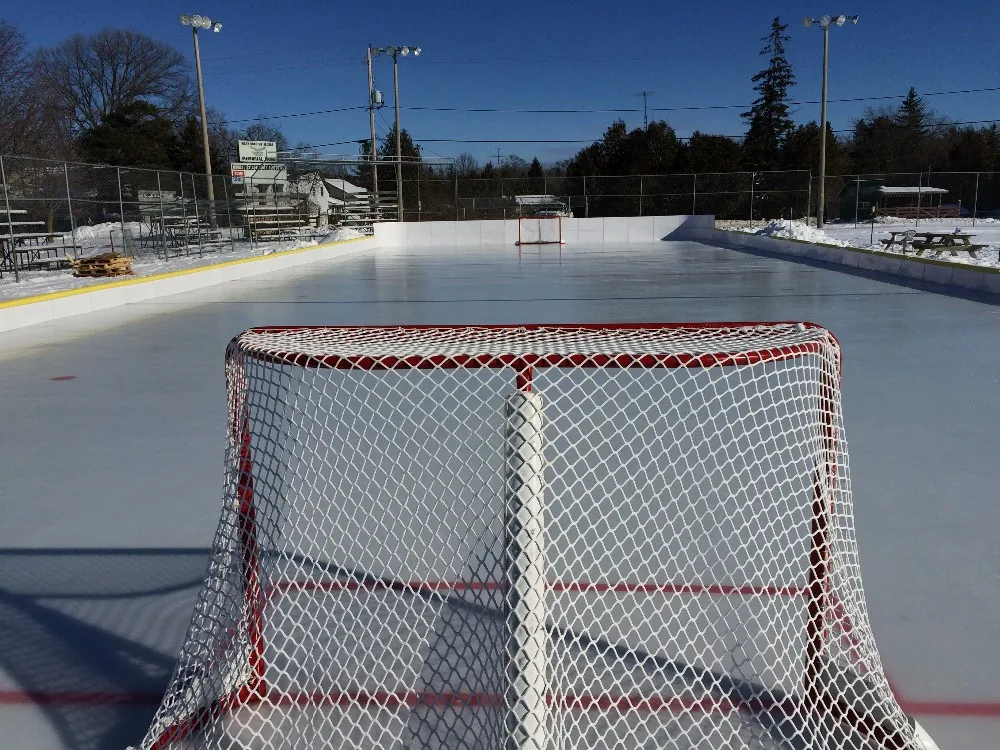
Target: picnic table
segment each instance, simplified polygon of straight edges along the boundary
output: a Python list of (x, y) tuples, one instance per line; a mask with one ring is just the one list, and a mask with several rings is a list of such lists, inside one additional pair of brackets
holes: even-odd
[(958, 251), (967, 251), (971, 257), (976, 257), (976, 251), (985, 247), (985, 245), (970, 243), (974, 235), (960, 232), (943, 233), (937, 232), (922, 232), (916, 234), (912, 245), (917, 251), (916, 255), (921, 255), (926, 251), (940, 251), (949, 250), (952, 256), (957, 256)]
[(888, 239), (881, 239), (880, 241), (884, 246), (886, 250), (891, 250), (894, 246), (899, 245), (901, 251), (905, 253), (911, 244), (915, 234), (915, 230), (898, 230), (889, 232), (890, 236)]
[(890, 238), (880, 240), (887, 251), (898, 245), (904, 254), (911, 247), (916, 251), (916, 255), (922, 256), (925, 251), (948, 251), (956, 257), (959, 251), (966, 251), (973, 257), (977, 257), (975, 252), (986, 246), (970, 242), (975, 235), (959, 232), (918, 232), (911, 230), (898, 230), (889, 232)]

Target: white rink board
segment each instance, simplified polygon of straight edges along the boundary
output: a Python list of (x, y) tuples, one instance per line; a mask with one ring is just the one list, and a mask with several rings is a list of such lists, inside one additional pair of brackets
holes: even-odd
[[(221, 355), (231, 336), (252, 325), (670, 321), (769, 319), (810, 320), (832, 329), (844, 346), (844, 404), (863, 574), (873, 627), (886, 666), (900, 696), (928, 710), (918, 716), (940, 746), (993, 750), (1000, 727), (995, 708), (1000, 702), (1000, 659), (995, 646), (1000, 613), (1000, 579), (995, 574), (1000, 468), (994, 457), (1000, 398), (995, 380), (1000, 339), (995, 305), (694, 242), (628, 241), (627, 245), (603, 245), (605, 222), (610, 237), (643, 236), (646, 227), (602, 221), (600, 233), (578, 224), (590, 243), (567, 244), (519, 255), (502, 221), (425, 227), (398, 246), (0, 334), (0, 454), (2, 461), (0, 587), (17, 595), (0, 600), (0, 697), (0, 726), (12, 748), (120, 748), (139, 739), (169, 674), (199, 582), (198, 551), (208, 547), (219, 516), (226, 409)], [(29, 707), (9, 696), (29, 690), (63, 698), (42, 707)], [(98, 694), (132, 700), (95, 709), (68, 698)], [(92, 569), (81, 547), (114, 551)], [(54, 549), (43, 565), (25, 550)], [(962, 707), (978, 707), (981, 716), (954, 715)], [(158, 559), (138, 548), (160, 548)]]

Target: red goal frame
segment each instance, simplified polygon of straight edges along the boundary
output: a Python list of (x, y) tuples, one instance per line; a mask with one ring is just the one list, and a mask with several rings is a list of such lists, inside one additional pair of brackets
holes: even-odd
[[(334, 590), (390, 588), (412, 592), (452, 590), (466, 584), (448, 581), (391, 581), (335, 583), (280, 581), (263, 588), (260, 579), (260, 555), (255, 506), (253, 449), (243, 393), (246, 387), (229, 372), (231, 441), (239, 448), (238, 497), (238, 556), (242, 573), (242, 593), (246, 603), (244, 625), (250, 643), (248, 682), (163, 731), (151, 748), (160, 750), (195, 733), (219, 717), (249, 704), (334, 706), (351, 704), (412, 705), (429, 702), (459, 705), (490, 705), (504, 698), (490, 695), (362, 694), (291, 694), (270, 689), (265, 679), (264, 617), (268, 602), (286, 592), (311, 587)], [(805, 664), (801, 700), (808, 707), (827, 712), (889, 748), (905, 748), (908, 744), (900, 734), (824, 690), (821, 663), (833, 635), (826, 615), (839, 607), (830, 583), (831, 527), (835, 510), (832, 499), (837, 480), (837, 430), (832, 418), (841, 375), (841, 362), (838, 356), (835, 377), (824, 378), (820, 385), (821, 430), (823, 449), (815, 467), (808, 556), (809, 570), (806, 586), (759, 587), (737, 582), (705, 585), (686, 582), (639, 584), (596, 584), (584, 581), (555, 581), (548, 584), (559, 590), (582, 590), (597, 586), (609, 591), (643, 591), (662, 594), (708, 594), (728, 596), (800, 596), (806, 598)], [(675, 354), (653, 352), (608, 354), (577, 352), (557, 354), (451, 354), (403, 356), (371, 355), (316, 355), (293, 351), (250, 351), (239, 346), (239, 335), (227, 346), (227, 364), (237, 355), (265, 362), (309, 368), (375, 371), (437, 369), (511, 368), (513, 385), (520, 391), (531, 392), (536, 368), (622, 368), (655, 369), (727, 367), (788, 360), (819, 353), (826, 345), (817, 341), (752, 350)], [(565, 329), (603, 331), (651, 329), (720, 330), (754, 326), (795, 325), (787, 322), (737, 323), (591, 324), (455, 326), (299, 326), (253, 327), (245, 333), (273, 333), (333, 330), (411, 331), (446, 330), (474, 331)], [(733, 710), (732, 702), (694, 701), (688, 699), (622, 696), (569, 696), (553, 696), (556, 702), (587, 710), (618, 706), (623, 709), (662, 710)], [(806, 329), (826, 330), (814, 323), (800, 323)], [(802, 709), (799, 705), (778, 706), (792, 712)], [(833, 344), (839, 346), (834, 335), (826, 332)]]

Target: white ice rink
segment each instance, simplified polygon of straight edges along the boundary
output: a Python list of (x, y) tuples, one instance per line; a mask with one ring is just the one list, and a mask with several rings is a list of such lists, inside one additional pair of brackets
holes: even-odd
[(252, 325), (345, 324), (810, 320), (835, 332), (844, 347), (844, 403), (862, 569), (873, 627), (890, 679), (905, 710), (916, 715), (943, 749), (996, 750), (1000, 736), (1000, 301), (957, 296), (881, 278), (690, 242), (665, 242), (621, 248), (545, 246), (521, 252), (515, 247), (384, 249), (0, 335), (0, 748), (121, 748), (140, 739), (166, 685), (198, 590), (220, 509), (226, 412), (223, 353), (233, 335)]

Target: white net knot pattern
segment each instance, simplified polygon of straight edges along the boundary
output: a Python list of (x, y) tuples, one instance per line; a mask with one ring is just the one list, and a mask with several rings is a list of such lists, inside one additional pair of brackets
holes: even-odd
[(819, 326), (799, 323), (737, 324), (260, 328), (238, 335), (226, 351), (230, 417), (224, 504), (206, 579), (168, 691), (141, 746), (146, 750), (173, 748), (492, 748), (506, 750), (601, 748), (814, 748), (833, 749), (917, 748), (913, 727), (892, 698), (869, 625), (858, 563), (840, 394), (840, 348), (832, 335)]

